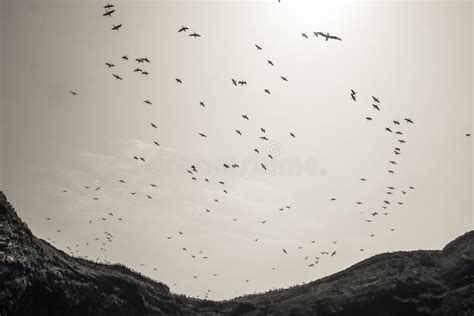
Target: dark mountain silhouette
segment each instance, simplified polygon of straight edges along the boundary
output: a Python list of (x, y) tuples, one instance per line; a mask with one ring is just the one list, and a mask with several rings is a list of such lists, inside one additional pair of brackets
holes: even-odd
[(167, 285), (152, 280), (122, 265), (103, 265), (70, 256), (34, 236), (0, 191), (0, 315), (115, 315), (267, 315), (472, 315), (474, 310), (474, 231), (469, 232), (450, 243), (440, 251), (421, 251), (386, 253), (365, 260), (343, 271), (310, 283), (254, 295), (250, 295), (220, 302), (194, 299), (171, 293)]

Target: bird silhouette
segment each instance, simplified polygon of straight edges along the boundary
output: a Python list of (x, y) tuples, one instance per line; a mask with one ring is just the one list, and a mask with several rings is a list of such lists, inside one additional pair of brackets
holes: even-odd
[(74, 91), (68, 91), (74, 96), (78, 95), (78, 93)]
[(342, 41), (342, 39), (336, 36), (333, 36), (329, 35), (329, 33), (324, 34), (323, 32), (313, 32), (313, 35), (317, 37), (320, 36), (325, 37), (325, 41), (329, 41), (327, 40), (332, 39)]
[(248, 116), (246, 115), (242, 115), (242, 119), (243, 118), (247, 120), (249, 120)]
[(238, 135), (242, 135), (241, 131), (239, 130), (235, 130)]
[(144, 103), (150, 105), (152, 104), (152, 102), (148, 100), (145, 100)]
[(111, 63), (107, 62), (105, 63), (108, 67), (109, 68), (116, 66), (115, 65)]
[(196, 37), (201, 37), (201, 35), (195, 32), (189, 35), (191, 37), (198, 38)]
[(271, 65), (272, 66), (274, 66), (274, 64), (271, 60), (267, 60), (267, 63)]
[(373, 101), (379, 103), (380, 103), (379, 99), (373, 96), (372, 97)]
[(115, 12), (114, 8), (113, 10), (107, 11), (104, 13), (103, 12), (103, 16), (107, 16), (111, 17), (111, 15)]
[(294, 138), (295, 138), (295, 134), (291, 132), (290, 131), (290, 136)]
[(408, 118), (403, 119), (408, 123), (414, 124), (412, 123), (415, 123), (411, 120), (413, 119)]
[(374, 104), (372, 104), (373, 108), (379, 111), (380, 111), (380, 109), (378, 105)]
[(119, 76), (115, 74), (112, 75), (118, 80), (122, 80), (124, 79)]
[(117, 30), (118, 31), (122, 26), (122, 24), (118, 24), (120, 25), (113, 25), (112, 30)]
[(267, 167), (262, 163), (261, 162), (261, 167), (265, 170), (267, 170)]
[(282, 249), (283, 253), (287, 254), (287, 252), (284, 248)]
[(207, 135), (202, 133), (198, 133), (200, 136), (205, 138), (206, 136), (207, 138)]
[(255, 43), (255, 47), (258, 49), (256, 50), (262, 50), (262, 47), (256, 44)]
[(307, 40), (308, 38), (308, 37), (306, 33), (301, 33), (302, 37), (306, 38)]
[(185, 32), (190, 28), (183, 26), (177, 31), (180, 32)]
[(128, 58), (127, 55), (123, 55), (121, 58), (124, 60), (127, 60), (128, 62)]
[(182, 80), (179, 78), (177, 78), (175, 79), (177, 83), (182, 84)]
[(288, 81), (288, 79), (286, 77), (282, 76), (279, 77), (284, 81)]
[(157, 127), (154, 123), (150, 123), (150, 124), (153, 128), (157, 129)]

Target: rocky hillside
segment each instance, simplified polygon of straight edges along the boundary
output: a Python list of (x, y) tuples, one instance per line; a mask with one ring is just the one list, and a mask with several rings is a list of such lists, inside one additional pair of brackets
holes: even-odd
[(287, 289), (248, 296), (224, 302), (217, 302), (192, 299), (171, 293), (166, 285), (147, 278), (121, 265), (103, 265), (71, 257), (42, 240), (35, 237), (18, 216), (0, 191), (0, 316), (19, 315), (203, 315), (474, 315), (474, 230), (454, 240), (440, 251), (422, 251), (390, 253), (375, 256), (338, 273), (308, 284)]

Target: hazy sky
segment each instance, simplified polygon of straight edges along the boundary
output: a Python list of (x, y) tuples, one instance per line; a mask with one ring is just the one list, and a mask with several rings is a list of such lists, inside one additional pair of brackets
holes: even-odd
[[(116, 10), (111, 18), (102, 16), (105, 1), (5, 1), (1, 17), (2, 112), (1, 187), (37, 237), (54, 239), (56, 247), (90, 258), (120, 262), (169, 285), (174, 292), (203, 297), (209, 288), (211, 298), (220, 299), (313, 280), (340, 270), (374, 254), (395, 250), (438, 249), (472, 227), (472, 139), (465, 136), (472, 128), (472, 6), (470, 2), (334, 2), (330, 4), (314, 1), (229, 2), (113, 1)], [(341, 36), (342, 42), (312, 36), (314, 30)], [(186, 171), (193, 163), (199, 169), (194, 182)], [(247, 86), (233, 87), (231, 78), (248, 81)], [(372, 96), (380, 98), (380, 111), (374, 110)], [(240, 169), (224, 169), (222, 163), (239, 164)], [(133, 71), (137, 66), (151, 73), (147, 77)], [(357, 102), (351, 100), (350, 89), (357, 90)], [(124, 24), (119, 31), (111, 31), (112, 24)], [(404, 135), (386, 132), (385, 127), (401, 131)], [(107, 241), (104, 231), (114, 235), (112, 243)], [(176, 32), (183, 25), (189, 27), (188, 33)], [(194, 31), (203, 36), (197, 39), (187, 36)], [(262, 126), (269, 141), (260, 140)], [(146, 163), (137, 162), (132, 156), (145, 157)], [(147, 56), (151, 64), (134, 61)], [(401, 154), (395, 158), (394, 147), (401, 147)], [(416, 124), (407, 124), (403, 118), (411, 118)], [(384, 211), (384, 199), (392, 204)], [(336, 250), (336, 256), (321, 255)], [(307, 266), (320, 257), (314, 268)], [(387, 186), (396, 187), (391, 196)], [(116, 65), (108, 70), (106, 61)], [(114, 80), (113, 72), (124, 79)]]

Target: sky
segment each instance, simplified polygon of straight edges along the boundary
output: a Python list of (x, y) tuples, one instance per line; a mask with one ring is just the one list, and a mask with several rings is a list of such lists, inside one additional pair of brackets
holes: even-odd
[[(69, 253), (103, 262), (119, 262), (167, 284), (173, 292), (219, 300), (307, 282), (339, 271), (375, 254), (400, 250), (439, 249), (456, 237), (472, 229), (472, 138), (466, 136), (472, 129), (472, 2), (404, 2), (232, 1), (113, 1), (113, 17), (103, 17), (105, 1), (19, 1), (5, 0), (1, 12), (1, 34), (0, 186), (34, 234)], [(312, 36), (314, 30), (341, 37), (341, 41)], [(233, 86), (231, 79), (248, 81), (246, 86)], [(152, 63), (137, 63), (136, 58), (147, 57)], [(138, 67), (149, 72), (148, 76), (132, 71)], [(223, 164), (239, 164), (239, 168), (223, 168)], [(118, 31), (111, 30), (112, 25), (123, 24)], [(193, 32), (202, 35), (198, 39), (188, 36)], [(188, 32), (177, 32), (183, 26), (189, 27)], [(351, 89), (356, 90), (355, 102), (351, 97)], [(194, 164), (198, 172), (187, 173)]]

